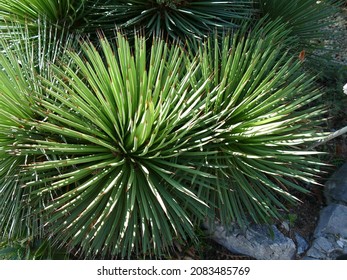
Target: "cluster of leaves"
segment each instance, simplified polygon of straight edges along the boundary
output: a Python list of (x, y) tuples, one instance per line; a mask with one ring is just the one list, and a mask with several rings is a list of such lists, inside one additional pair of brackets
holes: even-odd
[(133, 0), (129, 1), (119, 0), (63, 0), (59, 1), (51, 0), (20, 0), (0, 0), (0, 18), (1, 28), (9, 29), (8, 22), (14, 22), (29, 26), (34, 31), (39, 29), (42, 23), (39, 19), (44, 19), (51, 24), (67, 30), (72, 33), (93, 33), (99, 28), (106, 34), (113, 35), (116, 28), (126, 30), (131, 33), (136, 29), (144, 29), (147, 36), (163, 34), (168, 35), (174, 38), (195, 37), (202, 38), (216, 29), (220, 30), (234, 28), (241, 20), (251, 17), (253, 9), (253, 0), (229, 1), (210, 1), (157, 0)]
[(30, 28), (35, 35), (42, 26), (42, 19), (66, 33), (95, 34), (99, 30), (113, 38), (115, 28), (133, 36), (135, 30), (142, 30), (147, 37), (154, 35), (167, 36), (185, 42), (187, 38), (195, 38), (199, 39), (206, 38), (216, 31), (220, 33), (232, 29), (236, 29), (246, 21), (255, 22), (264, 17), (273, 20), (281, 19), (291, 31), (291, 35), (297, 38), (298, 48), (310, 50), (318, 47), (317, 40), (325, 39), (324, 27), (332, 22), (328, 19), (337, 12), (337, 7), (343, 2), (328, 0), (321, 1), (309, 0), (295, 0), (291, 1), (279, 0), (236, 0), (232, 1), (202, 0), (132, 0), (128, 1), (122, 0), (62, 0), (58, 1), (52, 0), (0, 0), (0, 29), (6, 29), (11, 28), (11, 23), (15, 23), (15, 28), (19, 24)]
[[(342, 4), (341, 1), (334, 1), (339, 3), (333, 4), (331, 0), (320, 1), (312, 0), (294, 0), (290, 1), (280, 0), (259, 0), (259, 9), (262, 14), (267, 14), (270, 20), (280, 19), (282, 22), (287, 24), (291, 37), (296, 38), (296, 50), (301, 51), (305, 54), (306, 57), (313, 57), (315, 60), (323, 58), (318, 55), (326, 52), (337, 47), (328, 43), (333, 44), (333, 40), (331, 40), (331, 30), (327, 28), (333, 22), (333, 18), (336, 14), (340, 5)], [(337, 32), (334, 36), (338, 36)], [(313, 63), (311, 59), (309, 63)]]
[[(244, 226), (249, 220), (261, 223), (279, 219), (288, 202), (298, 201), (291, 191), (307, 192), (298, 181), (314, 183), (320, 164), (306, 146), (322, 137), (319, 126), (325, 109), (317, 101), (321, 95), (312, 78), (302, 70), (302, 62), (287, 49), (296, 39), (281, 18), (254, 23), (248, 21), (253, 1), (38, 1), (24, 1), (0, 0), (1, 39), (0, 44), (0, 216), (0, 235), (5, 240), (36, 240), (39, 248), (60, 247), (85, 258), (131, 257), (133, 253), (153, 254), (157, 257), (170, 250), (173, 240), (196, 240), (195, 226), (206, 220), (218, 218), (224, 225), (234, 220)], [(115, 32), (115, 38), (103, 36), (77, 40), (77, 36), (94, 28), (112, 29), (110, 24), (116, 18), (122, 28), (144, 27), (145, 36), (134, 35), (130, 42), (127, 33)], [(148, 34), (157, 34), (159, 30), (175, 38), (207, 38), (185, 46), (155, 36), (148, 43)], [(208, 34), (216, 28), (229, 28), (229, 32)], [(217, 9), (206, 8), (207, 4)]]
[(133, 0), (129, 1), (122, 0), (118, 1), (106, 1), (105, 5), (101, 5), (95, 12), (105, 15), (106, 25), (109, 24), (109, 15), (116, 19), (116, 24), (123, 29), (127, 29), (131, 32), (135, 28), (139, 28), (144, 29), (146, 34), (150, 36), (154, 34), (158, 35), (163, 33), (175, 39), (190, 37), (201, 39), (206, 37), (210, 33), (215, 30), (223, 31), (224, 30), (237, 27), (240, 22), (251, 17), (254, 12), (253, 4), (253, 0), (231, 1), (219, 1), (213, 0), (206, 1), (164, 0), (151, 0), (143, 1)]
[(60, 260), (69, 259), (72, 258), (68, 255), (66, 250), (57, 248), (51, 245), (49, 241), (42, 239), (32, 240), (31, 235), (23, 239), (18, 238), (14, 240), (4, 240), (0, 242), (0, 260), (55, 260)]

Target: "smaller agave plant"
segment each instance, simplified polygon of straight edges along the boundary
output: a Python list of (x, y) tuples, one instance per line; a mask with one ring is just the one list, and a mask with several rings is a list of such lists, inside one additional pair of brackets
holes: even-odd
[[(18, 155), (15, 146), (20, 143), (25, 143), (25, 138), (30, 137), (23, 129), (18, 121), (26, 119), (42, 119), (33, 107), (35, 103), (34, 98), (44, 96), (41, 77), (50, 78), (52, 73), (49, 68), (49, 63), (55, 63), (57, 58), (64, 52), (63, 44), (72, 48), (72, 41), (64, 37), (60, 37), (56, 29), (41, 28), (39, 36), (31, 37), (29, 29), (23, 29), (18, 25), (17, 32), (2, 30), (0, 41), (0, 118), (0, 196), (1, 200), (0, 207), (0, 236), (7, 240), (32, 240), (43, 235), (41, 208), (47, 201), (40, 200), (33, 205), (29, 204), (31, 188), (21, 188), (26, 181), (21, 176), (23, 166), (29, 162), (41, 161), (41, 155)], [(8, 150), (9, 145), (13, 148)]]
[(48, 24), (52, 27), (53, 26), (61, 31), (64, 29), (67, 30), (73, 30), (81, 28), (84, 28), (85, 23), (83, 17), (86, 15), (87, 11), (85, 11), (84, 6), (87, 0), (62, 0), (58, 1), (52, 0), (0, 0), (0, 25), (2, 30), (18, 30), (19, 25), (33, 32), (31, 35), (37, 35), (37, 31), (42, 27), (44, 23)]
[(258, 223), (268, 223), (276, 219), (281, 219), (281, 213), (288, 205), (299, 203), (295, 193), (308, 193), (305, 184), (314, 184), (323, 165), (315, 156), (320, 152), (310, 150), (309, 146), (325, 137), (319, 130), (325, 111), (324, 105), (316, 101), (324, 94), (315, 87), (314, 79), (301, 70), (302, 62), (294, 56), (288, 55), (287, 46), (290, 42), (286, 26), (280, 19), (266, 25), (261, 21), (249, 31), (241, 30), (233, 35), (210, 38), (199, 48), (200, 74), (208, 82), (207, 89), (211, 91), (206, 98), (206, 111), (218, 115), (222, 124), (219, 128), (220, 133), (214, 141), (215, 146), (211, 145), (206, 147), (218, 151), (218, 154), (211, 155), (208, 162), (210, 166), (219, 167), (214, 169), (216, 178), (213, 190), (201, 187), (199, 193), (210, 197), (210, 205), (216, 205), (213, 209), (222, 224), (227, 225), (235, 221), (242, 226), (253, 220)]
[(131, 33), (135, 29), (144, 29), (146, 35), (150, 37), (154, 34), (168, 36), (175, 39), (180, 39), (184, 41), (188, 38), (195, 38), (199, 39), (204, 38), (210, 33), (216, 30), (221, 31), (237, 28), (241, 21), (249, 19), (254, 12), (253, 5), (253, 1), (248, 0), (244, 1), (199, 1), (193, 0), (189, 1), (185, 0), (135, 0), (127, 1), (121, 0), (119, 1), (98, 1), (94, 6), (95, 14), (99, 21), (103, 26), (115, 24), (120, 28)]
[(63, 0), (59, 1), (51, 0), (20, 0), (0, 0), (0, 29), (17, 32), (19, 27), (30, 30), (32, 37), (36, 35), (44, 22), (67, 36), (77, 34), (89, 37), (97, 42), (97, 31), (102, 30), (103, 34), (109, 38), (114, 38), (114, 29), (120, 29), (129, 36), (134, 37), (134, 30), (141, 30), (150, 38), (153, 34), (167, 36), (172, 39), (184, 41), (188, 38), (206, 38), (208, 34), (216, 30), (220, 32), (238, 27), (242, 21), (249, 19), (254, 13), (253, 0), (231, 1), (162, 0), (133, 0), (129, 1), (121, 0), (116, 1), (112, 0)]

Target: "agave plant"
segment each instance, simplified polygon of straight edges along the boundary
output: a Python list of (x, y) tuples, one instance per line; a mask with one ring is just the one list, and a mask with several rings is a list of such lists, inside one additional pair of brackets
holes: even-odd
[(201, 1), (193, 0), (189, 1), (181, 0), (133, 0), (129, 1), (121, 0), (117, 1), (109, 0), (104, 0), (93, 3), (93, 15), (95, 15), (101, 27), (106, 27), (113, 28), (115, 23), (118, 28), (131, 32), (135, 29), (144, 29), (147, 36), (164, 34), (176, 39), (195, 38), (205, 38), (207, 35), (215, 30), (224, 31), (228, 29), (237, 27), (241, 22), (250, 18), (254, 12), (253, 5), (253, 1), (249, 0), (235, 1)]
[(38, 32), (44, 22), (59, 29), (69, 29), (73, 30), (83, 28), (85, 24), (83, 18), (85, 14), (84, 7), (86, 0), (59, 0), (61, 1), (49, 0), (0, 0), (0, 29), (5, 30), (17, 30), (18, 26), (24, 27), (32, 32), (31, 35), (35, 36)]
[[(84, 40), (76, 51), (68, 50), (59, 26), (52, 28), (49, 22), (38, 28), (38, 37), (32, 35), (31, 22), (38, 23), (44, 13), (35, 13), (29, 26), (22, 29), (18, 20), (13, 29), (4, 28), (0, 48), (0, 195), (0, 233), (4, 240), (49, 240), (49, 246), (60, 246), (86, 258), (118, 256), (129, 258), (132, 253), (153, 253), (157, 257), (169, 249), (174, 239), (196, 239), (194, 227), (205, 219), (217, 217), (225, 224), (231, 220), (243, 224), (248, 220), (261, 222), (280, 217), (279, 209), (286, 209), (286, 201), (296, 202), (291, 190), (306, 191), (296, 180), (313, 183), (319, 164), (305, 149), (307, 144), (322, 137), (316, 131), (324, 110), (313, 101), (322, 95), (313, 85), (313, 79), (300, 71), (301, 62), (292, 58), (286, 51), (293, 38), (285, 25), (276, 20), (266, 25), (261, 21), (257, 26), (241, 28), (236, 34), (219, 38), (221, 33), (203, 42), (198, 49), (186, 50), (176, 44), (169, 46), (163, 39), (154, 38), (149, 49), (147, 39), (135, 35), (133, 47), (120, 32), (114, 42), (101, 36), (96, 44)], [(97, 5), (83, 0), (91, 20), (100, 17), (102, 27), (116, 18), (122, 28), (142, 26), (144, 19), (150, 19), (147, 30), (150, 35), (164, 29), (170, 36), (199, 37), (215, 28), (234, 26), (236, 3), (249, 7), (251, 1), (126, 1), (99, 1)], [(39, 1), (23, 2), (30, 11), (40, 8)], [(81, 1), (66, 1), (72, 7), (81, 7)], [(207, 2), (225, 9), (206, 9)], [(63, 17), (70, 19), (67, 7)], [(24, 22), (29, 18), (16, 15)], [(206, 24), (196, 23), (199, 18)], [(4, 20), (7, 12), (0, 15)]]
[(174, 38), (196, 37), (202, 38), (212, 31), (228, 29), (237, 27), (242, 21), (250, 18), (254, 12), (252, 0), (224, 1), (208, 1), (158, 0), (136, 0), (132, 1), (114, 0), (100, 0), (96, 1), (86, 0), (64, 0), (60, 1), (50, 0), (36, 0), (32, 1), (26, 0), (0, 0), (0, 29), (11, 29), (11, 23), (28, 27), (34, 33), (40, 28), (42, 19), (67, 33), (92, 34), (101, 29), (104, 33), (113, 37), (115, 28), (126, 30), (131, 33), (136, 29), (144, 29), (147, 36), (164, 34)]
[(225, 226), (234, 220), (243, 225), (250, 221), (254, 221), (258, 223), (271, 222), (279, 218), (288, 205), (299, 201), (294, 194), (300, 192), (308, 193), (303, 184), (315, 182), (321, 164), (312, 156), (318, 152), (308, 151), (309, 144), (325, 136), (318, 129), (326, 109), (318, 102), (313, 102), (323, 95), (314, 84), (314, 79), (301, 70), (301, 61), (288, 55), (287, 50), (289, 30), (279, 20), (266, 25), (260, 22), (251, 32), (241, 32), (233, 36), (211, 39), (200, 48), (199, 55), (203, 79), (209, 81), (207, 88), (215, 92), (208, 97), (206, 103), (206, 112), (213, 112), (220, 115), (225, 123), (219, 128), (220, 134), (212, 149), (220, 151), (209, 158), (208, 165), (219, 167), (215, 169), (216, 180), (214, 192), (203, 187), (198, 192), (204, 196), (209, 196), (215, 208), (216, 215)]
[[(29, 195), (27, 201), (20, 200), (19, 209), (34, 208), (43, 220), (40, 224), (47, 235), (52, 236), (57, 243), (80, 249), (83, 254), (90, 257), (99, 253), (126, 256), (135, 250), (153, 251), (157, 256), (170, 245), (176, 236), (185, 239), (194, 237), (194, 219), (202, 220), (207, 214), (208, 206), (203, 197), (198, 197), (191, 182), (199, 183), (199, 178), (214, 177), (206, 172), (199, 171), (192, 163), (180, 164), (176, 158), (205, 157), (212, 152), (203, 149), (214, 137), (217, 118), (201, 109), (204, 103), (203, 94), (206, 82), (202, 80), (192, 84), (190, 78), (197, 70), (193, 63), (187, 71), (182, 71), (184, 52), (177, 46), (170, 48), (161, 40), (153, 42), (148, 63), (144, 38), (137, 38), (134, 53), (130, 52), (130, 46), (123, 36), (118, 35), (116, 52), (106, 39), (100, 39), (101, 55), (90, 43), (84, 43), (82, 47), (85, 57), (81, 58), (78, 53), (67, 53), (72, 61), (59, 67), (51, 66), (55, 77), (41, 78), (43, 91), (31, 95), (23, 89), (16, 98), (31, 101), (24, 109), (28, 110), (26, 115), (17, 115), (13, 112), (7, 111), (9, 121), (2, 121), (2, 136), (8, 141), (2, 144), (3, 161), (21, 159), (15, 174), (3, 177), (5, 187), (1, 190), (10, 195), (11, 189), (5, 185), (18, 175), (17, 185)], [(13, 73), (22, 72), (19, 65)]]

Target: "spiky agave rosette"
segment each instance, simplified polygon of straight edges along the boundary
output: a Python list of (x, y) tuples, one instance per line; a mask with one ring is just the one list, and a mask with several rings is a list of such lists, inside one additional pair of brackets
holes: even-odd
[[(205, 38), (207, 34), (217, 30), (221, 31), (239, 26), (243, 20), (248, 20), (254, 13), (253, 0), (231, 1), (207, 1), (147, 0), (116, 1), (112, 0), (19, 0), (0, 0), (0, 30), (12, 30), (18, 24), (29, 29), (34, 37), (44, 20), (66, 34), (82, 34), (94, 38), (98, 30), (102, 30), (109, 38), (114, 37), (114, 29), (121, 29), (129, 35), (134, 35), (134, 30), (144, 30), (147, 37), (151, 37), (154, 34), (167, 36), (184, 41), (188, 38)], [(10, 23), (14, 23), (13, 27)]]
[(241, 30), (232, 36), (210, 38), (199, 50), (199, 56), (202, 72), (199, 74), (209, 81), (207, 88), (216, 91), (206, 101), (206, 111), (219, 114), (225, 123), (218, 129), (219, 133), (213, 150), (220, 152), (209, 157), (209, 165), (218, 167), (215, 171), (216, 179), (214, 192), (201, 188), (198, 194), (208, 192), (215, 208), (216, 214), (224, 226), (234, 221), (241, 225), (254, 221), (258, 223), (269, 223), (283, 218), (283, 212), (289, 205), (300, 202), (294, 193), (307, 193), (306, 184), (317, 184), (316, 180), (324, 165), (316, 156), (320, 152), (309, 150), (310, 144), (327, 136), (320, 127), (327, 108), (317, 100), (324, 94), (315, 85), (314, 79), (302, 70), (302, 62), (295, 56), (288, 55), (290, 42), (287, 26), (278, 20), (265, 25), (262, 21), (250, 31)]
[(88, 10), (85, 10), (85, 3), (89, 0), (62, 0), (58, 1), (54, 0), (0, 0), (0, 30), (16, 32), (21, 28), (29, 30), (30, 36), (37, 36), (40, 30), (45, 24), (55, 28), (61, 32), (70, 35), (75, 32), (83, 32), (88, 25), (85, 18), (88, 14)]
[(95, 18), (94, 23), (108, 27), (112, 30), (115, 23), (118, 28), (125, 30), (128, 34), (132, 33), (135, 29), (143, 29), (148, 37), (154, 34), (168, 36), (172, 38), (184, 41), (187, 39), (198, 38), (200, 39), (205, 38), (211, 33), (216, 30), (220, 32), (231, 29), (238, 28), (242, 22), (251, 18), (255, 11), (253, 7), (254, 2), (250, 0), (234, 1), (218, 1), (214, 0), (204, 1), (200, 1), (194, 0), (190, 1), (176, 0), (136, 0), (126, 1), (122, 0), (118, 1), (103, 0), (89, 3), (86, 5), (93, 6), (90, 18)]
[[(49, 65), (48, 74), (40, 74), (32, 67), (22, 69), (15, 52), (2, 53), (1, 66), (5, 69), (0, 78), (2, 88), (1, 103), (1, 152), (2, 176), (2, 199), (7, 199), (25, 190), (25, 200), (21, 195), (12, 213), (0, 207), (5, 216), (0, 233), (5, 234), (4, 226), (14, 214), (30, 209), (26, 216), (34, 219), (38, 215), (41, 236), (86, 258), (117, 256), (130, 257), (132, 253), (153, 253), (157, 258), (171, 246), (174, 238), (196, 239), (194, 227), (207, 218), (218, 218), (225, 224), (232, 220), (243, 224), (249, 219), (260, 222), (279, 217), (279, 210), (286, 207), (282, 200), (296, 201), (290, 190), (306, 191), (295, 180), (312, 181), (318, 170), (317, 164), (304, 149), (306, 144), (319, 139), (317, 131), (323, 109), (312, 102), (321, 95), (312, 85), (312, 80), (300, 71), (300, 61), (296, 62), (283, 52), (283, 40), (287, 39), (285, 26), (273, 24), (265, 28), (260, 24), (251, 31), (244, 27), (236, 35), (208, 41), (197, 51), (190, 54), (177, 45), (169, 47), (162, 39), (153, 39), (150, 49), (146, 50), (146, 39), (136, 36), (133, 50), (123, 35), (117, 34), (116, 45), (101, 37), (98, 48), (88, 42), (81, 43), (82, 52), (66, 51), (60, 57), (61, 64)], [(15, 169), (8, 163), (20, 159)], [(18, 80), (24, 82), (20, 88), (15, 86)], [(10, 184), (15, 177), (16, 187)]]
[[(203, 110), (205, 81), (199, 81), (192, 86), (190, 77), (194, 75), (197, 65), (182, 72), (184, 52), (177, 46), (170, 48), (161, 40), (154, 40), (148, 65), (146, 61), (145, 38), (137, 38), (133, 54), (125, 37), (118, 35), (116, 51), (105, 38), (100, 40), (102, 51), (98, 52), (89, 42), (82, 45), (84, 58), (75, 53), (68, 53), (72, 60), (68, 66), (52, 67), (56, 76), (54, 82), (44, 79), (46, 96), (35, 97), (35, 103), (42, 117), (40, 121), (23, 118), (19, 123), (28, 134), (27, 143), (19, 143), (15, 145), (16, 154), (29, 156), (42, 155), (40, 159), (25, 164), (22, 177), (29, 181), (22, 187), (32, 188), (31, 197), (52, 196), (52, 200), (43, 210), (48, 213), (46, 226), (58, 241), (71, 247), (81, 247), (84, 253), (94, 255), (101, 252), (128, 256), (133, 250), (154, 251), (157, 255), (168, 246), (177, 235), (184, 239), (194, 236), (193, 218), (203, 219), (208, 207), (203, 198), (197, 196), (193, 187), (183, 183), (194, 181), (199, 182), (199, 177), (213, 177), (196, 169), (193, 165), (176, 163), (176, 158), (185, 153), (196, 157), (206, 156), (210, 151), (204, 152), (204, 146), (209, 143), (215, 134), (216, 118)], [(180, 175), (179, 180), (175, 178), (177, 171)]]

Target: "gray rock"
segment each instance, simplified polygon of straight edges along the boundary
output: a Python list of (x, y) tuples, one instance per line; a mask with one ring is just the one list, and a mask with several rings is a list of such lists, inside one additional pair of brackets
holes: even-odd
[(306, 256), (301, 259), (303, 260), (318, 260), (318, 259), (311, 257)]
[(328, 204), (333, 203), (339, 203), (347, 205), (347, 163), (345, 163), (341, 168), (337, 170), (327, 182), (325, 185), (325, 195)]
[(265, 226), (253, 225), (242, 231), (238, 226), (233, 225), (230, 229), (226, 230), (223, 226), (216, 226), (212, 234), (212, 238), (217, 242), (232, 252), (235, 253), (247, 255), (262, 260), (288, 260), (294, 258), (296, 251), (295, 243), (290, 239), (286, 237), (274, 226)]
[(347, 239), (341, 238), (338, 240), (337, 241), (337, 245), (341, 248), (347, 248)]
[(322, 260), (327, 259), (326, 253), (322, 252), (313, 245), (312, 245), (308, 251), (307, 252), (305, 257), (303, 258), (307, 259), (307, 258), (319, 260), (321, 259)]
[(335, 244), (328, 240), (328, 239), (324, 237), (320, 237), (316, 239), (314, 243), (315, 243), (315, 247), (316, 247), (322, 251), (329, 253), (335, 250)]
[(332, 251), (329, 255), (328, 260), (335, 260), (339, 257), (344, 255), (344, 251), (339, 249)]
[(295, 234), (295, 238), (297, 246), (297, 254), (300, 255), (304, 253), (308, 249), (309, 245), (308, 243), (300, 234), (296, 233)]
[(336, 250), (334, 242), (332, 242), (326, 238), (324, 237), (318, 237), (318, 238), (314, 240), (311, 247), (307, 252), (306, 256), (317, 259), (321, 259), (324, 260), (330, 259), (329, 255)]
[(314, 233), (314, 239), (310, 248), (306, 253), (305, 259), (309, 258), (314, 259), (333, 260), (344, 254), (347, 254), (347, 162), (336, 172), (333, 175), (327, 182), (325, 186), (325, 196), (327, 200), (328, 206), (321, 211), (319, 221)]
[(330, 204), (322, 210), (320, 215), (319, 222), (316, 228), (314, 235), (316, 238), (322, 236), (326, 234), (332, 234), (337, 235), (343, 238), (347, 238), (347, 206), (342, 205), (338, 204)]
[(315, 239), (312, 244), (311, 248), (307, 251), (306, 256), (307, 257), (324, 260), (333, 260), (337, 258), (339, 256), (347, 253), (347, 244), (344, 239), (338, 239), (336, 235), (331, 234), (327, 234), (325, 237), (321, 236)]

